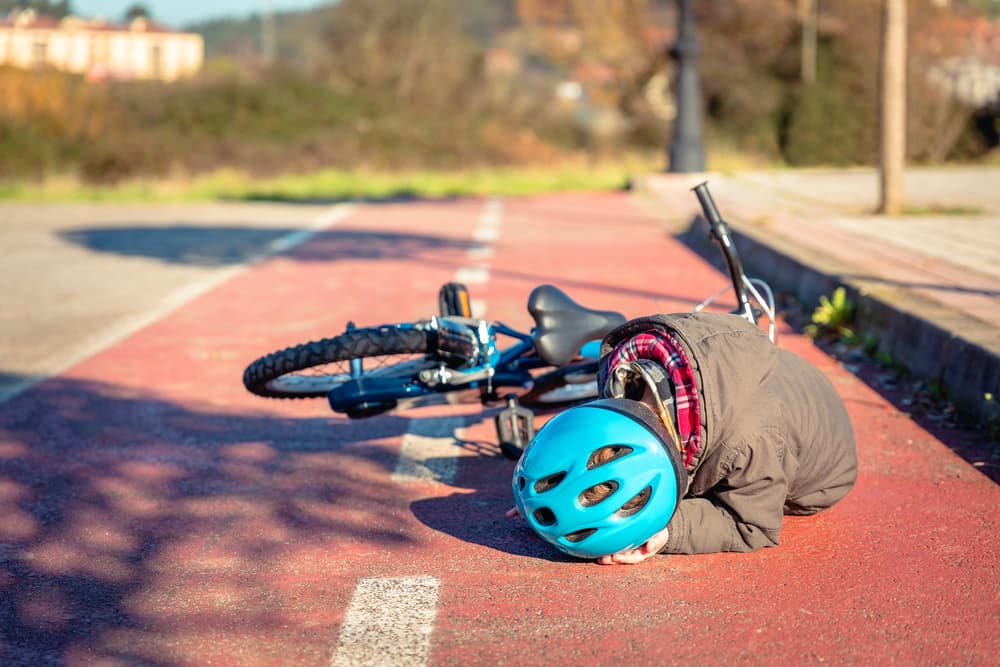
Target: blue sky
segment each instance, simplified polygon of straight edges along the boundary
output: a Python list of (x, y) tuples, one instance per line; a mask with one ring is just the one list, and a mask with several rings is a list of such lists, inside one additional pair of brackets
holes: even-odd
[[(148, 8), (154, 19), (173, 27), (179, 27), (196, 21), (227, 16), (243, 16), (256, 12), (262, 12), (269, 5), (276, 11), (303, 9), (323, 4), (323, 0), (138, 0)], [(75, 14), (87, 17), (100, 16), (110, 20), (119, 20), (127, 8), (134, 4), (137, 0), (71, 0), (71, 5)]]

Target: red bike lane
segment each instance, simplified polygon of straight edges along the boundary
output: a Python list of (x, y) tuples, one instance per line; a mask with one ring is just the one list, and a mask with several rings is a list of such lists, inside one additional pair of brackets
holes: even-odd
[[(498, 456), (490, 415), (475, 404), (439, 404), (352, 422), (331, 413), (323, 401), (269, 401), (248, 395), (239, 383), (243, 366), (260, 354), (289, 344), (339, 333), (348, 319), (362, 325), (424, 317), (435, 312), (437, 288), (464, 267), (488, 268), (488, 280), (469, 288), (490, 316), (524, 329), (531, 324), (524, 305), (532, 286), (551, 281), (586, 306), (619, 310), (629, 316), (690, 308), (728, 280), (664, 232), (663, 226), (623, 194), (576, 194), (502, 201), (497, 238), (476, 235), (488, 204), (477, 200), (368, 205), (284, 255), (267, 260), (102, 353), (0, 405), (0, 523), (3, 659), (11, 663), (115, 661), (166, 664), (345, 664), (362, 660), (364, 642), (388, 650), (395, 664), (708, 663), (991, 664), (998, 653), (997, 487), (806, 340), (786, 330), (779, 344), (804, 355), (827, 372), (846, 400), (858, 435), (861, 468), (857, 486), (843, 502), (819, 516), (787, 519), (780, 547), (751, 554), (661, 557), (634, 567), (604, 567), (562, 558), (502, 513), (510, 504), (511, 463)], [(457, 424), (454, 474), (433, 482), (398, 475), (400, 454), (411, 443), (447, 440)], [(390, 590), (364, 598), (362, 582), (387, 581)]]

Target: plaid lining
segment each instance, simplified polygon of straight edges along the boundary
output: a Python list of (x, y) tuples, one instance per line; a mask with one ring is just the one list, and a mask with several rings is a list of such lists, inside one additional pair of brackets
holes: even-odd
[(700, 409), (693, 371), (682, 348), (666, 331), (653, 330), (638, 334), (618, 345), (602, 362), (600, 372), (602, 380), (601, 386), (605, 387), (615, 368), (641, 358), (654, 360), (662, 366), (673, 383), (676, 406), (677, 431), (682, 443), (685, 465), (689, 465), (700, 448)]

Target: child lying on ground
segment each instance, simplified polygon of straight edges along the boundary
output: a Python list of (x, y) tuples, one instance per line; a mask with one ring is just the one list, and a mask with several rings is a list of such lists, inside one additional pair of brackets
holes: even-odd
[(775, 347), (757, 327), (736, 315), (713, 313), (679, 314), (633, 319), (610, 333), (602, 343), (599, 383), (601, 399), (569, 409), (546, 423), (527, 447), (513, 474), (516, 508), (508, 514), (521, 514), (538, 535), (569, 555), (597, 559), (601, 564), (637, 563), (657, 553), (701, 553), (750, 550), (777, 545), (784, 514), (812, 514), (833, 505), (847, 494), (855, 481), (857, 466), (853, 431), (844, 404), (828, 380), (813, 365), (788, 351)]

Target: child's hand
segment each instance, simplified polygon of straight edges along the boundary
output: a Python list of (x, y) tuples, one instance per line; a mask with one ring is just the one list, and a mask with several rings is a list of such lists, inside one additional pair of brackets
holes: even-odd
[(641, 547), (630, 551), (603, 556), (597, 559), (597, 563), (604, 565), (627, 564), (636, 564), (645, 560), (655, 554), (652, 552), (644, 552)]
[(516, 506), (506, 511), (505, 516), (508, 518), (520, 517), (520, 512)]
[(663, 530), (653, 536), (643, 544), (636, 548), (631, 550), (603, 556), (597, 559), (597, 563), (604, 565), (625, 564), (636, 564), (645, 560), (658, 553), (667, 543), (669, 536), (668, 529), (664, 528)]

